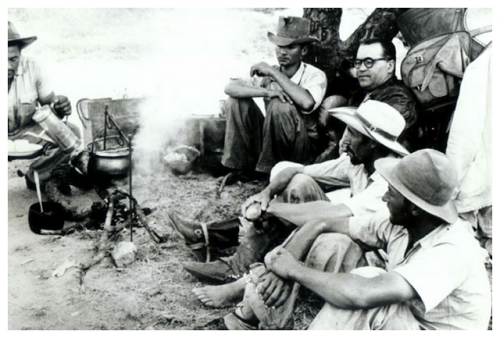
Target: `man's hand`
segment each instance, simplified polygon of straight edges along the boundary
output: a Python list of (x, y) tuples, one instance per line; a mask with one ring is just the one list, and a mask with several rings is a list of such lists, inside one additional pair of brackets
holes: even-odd
[(241, 213), (244, 217), (248, 208), (255, 203), (259, 203), (261, 207), (262, 212), (264, 212), (267, 210), (271, 197), (266, 193), (265, 189), (264, 191), (250, 197), (242, 204), (241, 209)]
[(71, 104), (67, 97), (60, 95), (54, 97), (52, 101), (54, 109), (57, 115), (61, 118), (65, 117), (63, 116), (68, 116), (72, 113)]
[(261, 63), (254, 64), (251, 68), (250, 73), (251, 78), (255, 75), (256, 75), (260, 77), (267, 76), (272, 76), (273, 72), (277, 70), (273, 67), (264, 62), (259, 62)]
[(291, 271), (292, 271), (301, 265), (292, 255), (292, 254), (282, 247), (278, 246), (270, 252), (265, 256), (265, 265), (268, 270), (273, 272), (284, 279), (289, 279)]
[(261, 278), (263, 281), (257, 285), (257, 291), (260, 295), (266, 306), (271, 307), (279, 307), (286, 301), (289, 296), (291, 292), (291, 286), (290, 282), (284, 280), (272, 272), (268, 272), (266, 275)]
[(268, 98), (272, 98), (277, 97), (284, 103), (288, 102), (288, 103), (293, 105), (294, 103), (290, 96), (285, 92), (283, 90), (279, 85), (278, 83), (274, 82), (272, 82), (269, 86), (268, 90), (268, 94), (267, 96)]

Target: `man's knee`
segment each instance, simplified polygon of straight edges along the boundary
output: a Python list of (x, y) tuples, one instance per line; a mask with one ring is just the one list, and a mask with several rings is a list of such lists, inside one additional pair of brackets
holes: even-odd
[(243, 106), (249, 106), (253, 104), (254, 102), (252, 98), (240, 98), (228, 97), (228, 98), (225, 103), (224, 108), (225, 112), (228, 113), (238, 110)]
[(297, 112), (297, 108), (292, 104), (285, 102), (285, 103), (277, 98), (275, 98), (268, 103), (266, 110), (266, 118), (270, 118), (274, 122), (278, 123), (284, 119), (288, 120), (292, 117), (294, 112)]
[(306, 262), (309, 267), (323, 271), (334, 272), (349, 272), (357, 267), (358, 263), (362, 257), (363, 252), (359, 246), (347, 235), (335, 233), (327, 233), (319, 235), (310, 250), (306, 260)]
[(303, 167), (303, 165), (298, 163), (287, 161), (280, 161), (282, 162), (278, 162), (271, 170), (270, 175), (270, 181), (272, 181), (272, 179), (282, 171), (287, 168), (296, 167)]

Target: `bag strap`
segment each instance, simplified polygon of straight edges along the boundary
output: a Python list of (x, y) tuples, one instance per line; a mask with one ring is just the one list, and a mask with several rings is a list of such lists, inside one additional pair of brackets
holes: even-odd
[(469, 31), (469, 33), (471, 37), (476, 37), (474, 36), (480, 35), (484, 33), (491, 32), (492, 30), (492, 25), (488, 25), (486, 26), (477, 28)]

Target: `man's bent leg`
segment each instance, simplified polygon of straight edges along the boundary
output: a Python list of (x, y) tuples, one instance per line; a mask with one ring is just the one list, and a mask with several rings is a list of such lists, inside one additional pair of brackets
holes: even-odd
[(229, 97), (226, 102), (225, 109), (227, 113), (224, 149), (223, 157), (221, 162), (226, 167), (234, 169), (243, 170), (254, 171), (260, 153), (262, 148), (262, 142), (264, 119), (262, 112), (251, 98), (247, 99), (238, 99)]
[(360, 266), (364, 266), (365, 262), (363, 258), (363, 252), (359, 245), (352, 241), (349, 236), (335, 233), (327, 233), (319, 236), (314, 243), (309, 252), (306, 259), (306, 266), (307, 266), (316, 270), (335, 273), (347, 273)]
[(347, 310), (339, 309), (327, 303), (323, 307), (309, 327), (309, 330), (419, 330), (419, 324), (411, 312), (408, 306), (402, 303), (365, 310)]
[[(266, 273), (265, 268), (262, 264), (257, 264), (251, 267), (251, 278), (245, 290), (245, 296), (243, 301), (240, 305), (244, 314), (240, 320), (254, 322), (256, 317), (259, 322), (259, 328), (268, 329), (289, 329), (293, 328), (293, 312), (296, 299), (297, 299), (300, 286), (298, 283), (294, 283), (291, 293), (283, 305), (277, 308), (266, 308), (257, 291), (257, 285)], [(335, 273), (342, 272), (348, 272), (356, 268), (357, 265), (363, 264), (361, 248), (346, 235), (336, 234), (321, 234), (313, 245), (306, 260), (306, 265), (317, 270)], [(227, 316), (234, 320), (238, 317), (231, 314)]]
[[(60, 163), (69, 162), (70, 154), (65, 154), (60, 148), (54, 148), (49, 150), (32, 163), (27, 174), (27, 179), (34, 183), (34, 171), (38, 172), (40, 181), (42, 185), (48, 180), (50, 179), (52, 170)], [(44, 147), (48, 142), (42, 139), (35, 138), (31, 136), (23, 136), (24, 133), (29, 132), (39, 135), (44, 130), (37, 124), (33, 124), (23, 129), (23, 130), (16, 139), (26, 139), (32, 143), (36, 143)], [(66, 122), (67, 125), (76, 136), (80, 139), (81, 135), (79, 128), (76, 125)]]
[(317, 155), (314, 146), (309, 137), (304, 119), (295, 106), (288, 103), (284, 103), (276, 98), (267, 103), (266, 108), (266, 117), (264, 122), (263, 139), (263, 145), (256, 169), (257, 171), (269, 173), (276, 163), (287, 160), (302, 163), (312, 163)]

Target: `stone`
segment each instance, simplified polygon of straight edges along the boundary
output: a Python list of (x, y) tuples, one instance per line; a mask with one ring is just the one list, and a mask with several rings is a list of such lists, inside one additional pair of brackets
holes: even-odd
[(136, 254), (137, 248), (133, 242), (119, 242), (115, 247), (111, 255), (112, 255), (116, 265), (119, 267), (123, 267), (129, 265), (135, 261)]

